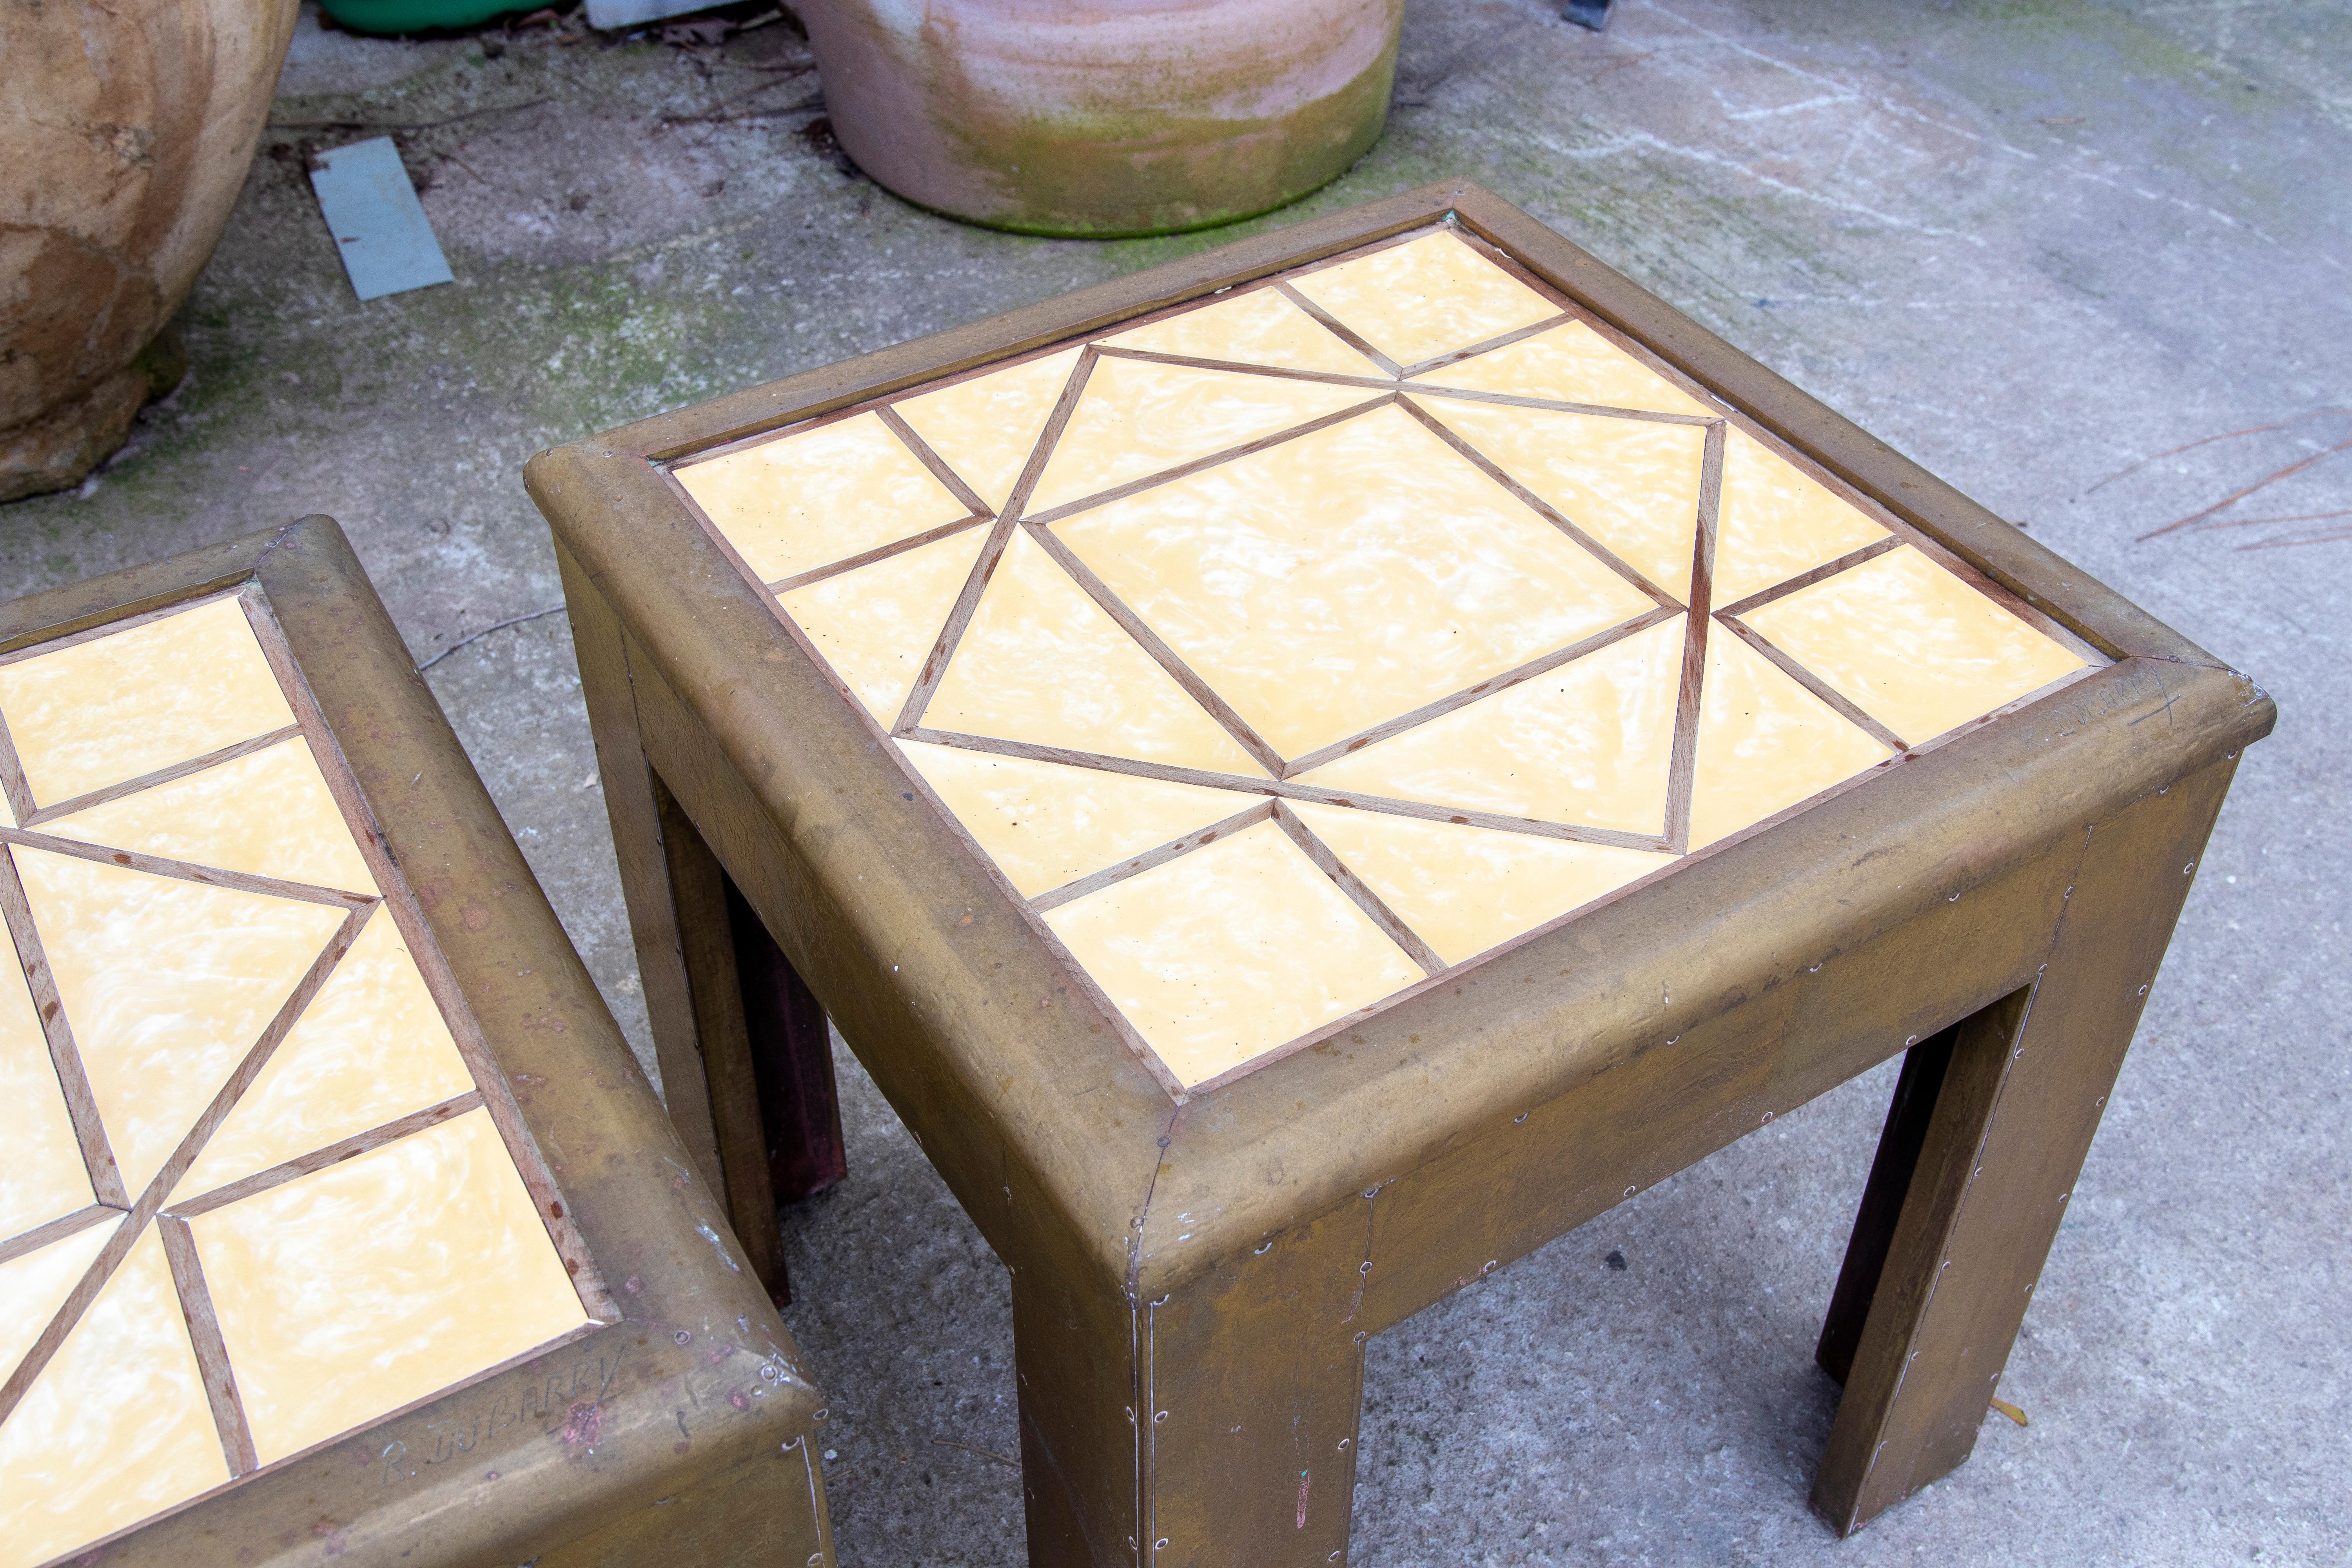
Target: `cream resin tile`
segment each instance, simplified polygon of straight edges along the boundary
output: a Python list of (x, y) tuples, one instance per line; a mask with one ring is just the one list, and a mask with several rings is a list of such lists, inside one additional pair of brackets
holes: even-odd
[(1247, 752), (1025, 534), (1016, 530), (923, 718), (927, 727), (1258, 778), (1265, 775)]
[(1421, 820), (1366, 810), (1292, 803), (1299, 816), (1383, 902), (1450, 965), (1467, 961), (1508, 939), (1591, 901), (1672, 861), (1675, 857)]
[(132, 628), (0, 667), (0, 704), (37, 803), (48, 806), (294, 723), (293, 716), (236, 598), (225, 598)]
[(1280, 753), (1297, 757), (1652, 609), (1653, 603), (1400, 410), (1386, 408), (1054, 524), (1055, 531)]
[(157, 1173), (280, 1007), (344, 919), (336, 908), (180, 880), (17, 847), (11, 850), (125, 1185), (135, 1196)]
[(1423, 972), (1270, 821), (1045, 913), (1045, 920), (1181, 1082), (1194, 1085), (1422, 979)]
[[(11, 961), (0, 975), (0, 1241), (92, 1204), (93, 1192), (42, 1028), (20, 968)], [(0, 1309), (0, 1332), (5, 1332), (5, 1309)], [(0, 942), (0, 951), (13, 960), (14, 952)]]
[(1689, 395), (1582, 322), (1570, 323), (1429, 373), (1416, 380), (1444, 386), (1609, 407), (1711, 416), (1722, 411)]
[(1708, 639), (1693, 791), (1690, 845), (1698, 849), (1850, 778), (1884, 760), (1890, 752), (1719, 626)]
[(488, 1112), (479, 1109), (349, 1161), (196, 1217), (190, 1224), (261, 1463), (319, 1443), (540, 1346), (580, 1326), (587, 1318)]
[(1886, 537), (1888, 530), (1745, 433), (1735, 428), (1727, 432), (1711, 603), (1717, 609)]
[(1662, 836), (1686, 619), (1678, 616), (1558, 668), (1303, 773), (1297, 782), (1339, 790), (1539, 820)]
[(1267, 288), (1239, 294), (1101, 341), (1107, 345), (1181, 356), (1369, 377), (1381, 377), (1381, 371), (1275, 289)]
[(0, 1265), (0, 1382), (9, 1378), (121, 1224), (119, 1215)]
[(470, 1091), (476, 1086), (391, 913), (379, 905), (351, 948), (174, 1191), (174, 1199), (186, 1199)]
[(1292, 286), (1399, 364), (1407, 366), (1480, 342), (1559, 314), (1559, 307), (1503, 271), (1451, 234), (1440, 232), (1291, 279)]
[(1431, 397), (1414, 401), (1531, 491), (1663, 590), (1686, 603), (1696, 549), (1705, 440), (1705, 428)]
[(867, 413), (676, 469), (675, 477), (764, 584), (779, 581), (954, 521), (969, 511), (875, 414)]
[(43, 1563), (227, 1482), (228, 1470), (161, 1241), (152, 1227), (131, 1249), (128, 1257), (0, 1431), (0, 1563), (27, 1565)]
[(1204, 827), (1259, 803), (1259, 796), (950, 747), (901, 742), (904, 753), (1024, 898), (1036, 896)]
[(38, 831), (51, 836), (276, 879), (373, 895), (379, 890), (305, 739), (298, 736), (268, 749), (73, 815), (41, 822)]
[(987, 538), (986, 527), (978, 525), (950, 537), (784, 594), (778, 600), (786, 613), (811, 638), (839, 678), (886, 729), (896, 721)]
[(960, 477), (997, 511), (1004, 506), (1077, 360), (1079, 351), (1073, 349), (976, 377), (896, 404), (895, 409)]
[(1769, 604), (1742, 617), (1772, 643), (1911, 744), (1923, 742), (2084, 667), (2083, 660), (1916, 550), (1906, 545)]
[(1371, 389), (1112, 358), (1099, 359), (1024, 510), (1034, 515), (1365, 402), (1377, 395)]

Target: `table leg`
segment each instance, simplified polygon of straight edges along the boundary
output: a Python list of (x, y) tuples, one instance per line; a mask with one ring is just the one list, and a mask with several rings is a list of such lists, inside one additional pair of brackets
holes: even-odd
[[(2090, 832), (2050, 955), (2035, 982), (1949, 1030), (1948, 1046), (1908, 1061), (1880, 1161), (1864, 1207), (1822, 1347), (1824, 1366), (1848, 1357), (1843, 1397), (1815, 1480), (1812, 1504), (1843, 1534), (1955, 1468), (1969, 1457), (2120, 1067), (2235, 764), (2224, 762), (2144, 799)], [(1852, 1329), (1863, 1293), (1868, 1303), (1857, 1335)]]
[(1025, 1271), (1014, 1277), (1015, 1328), (1027, 1519), (1032, 1568), (1136, 1563), (1140, 1568), (1317, 1568), (1345, 1562), (1351, 1512), (1363, 1365), (1362, 1336), (1349, 1329), (1346, 1314), (1361, 1278), (1351, 1261), (1338, 1274), (1302, 1256), (1288, 1267), (1270, 1255), (1263, 1267), (1229, 1272), (1154, 1301), (1082, 1304)]

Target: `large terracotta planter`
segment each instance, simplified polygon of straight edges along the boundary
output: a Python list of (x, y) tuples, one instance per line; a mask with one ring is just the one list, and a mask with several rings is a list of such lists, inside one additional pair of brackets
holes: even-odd
[(871, 177), (910, 201), (982, 224), (1028, 232), (1104, 237), (1186, 229), (1230, 221), (1287, 203), (1339, 174), (1378, 138), (1391, 94), (1402, 0), (802, 0), (835, 132), (844, 149)]
[(125, 5), (87, 0), (0, 5), (0, 501), (74, 484), (120, 446), (140, 405), (177, 378), (177, 345), (159, 338), (215, 247), (246, 175), (297, 16), (298, 0), (142, 0)]

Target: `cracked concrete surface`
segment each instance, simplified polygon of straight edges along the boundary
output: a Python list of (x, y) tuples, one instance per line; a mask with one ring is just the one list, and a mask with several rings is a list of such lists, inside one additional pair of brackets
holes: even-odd
[[(1345, 180), (1254, 231), (1459, 171), (1497, 189), (2263, 681), (2280, 702), (2278, 734), (2249, 753), (2001, 1389), (2032, 1426), (1989, 1420), (1970, 1464), (1841, 1544), (1804, 1508), (1834, 1403), (1810, 1353), (1893, 1079), (1851, 1084), (1372, 1342), (1352, 1561), (1389, 1568), (1421, 1563), (2341, 1563), (2352, 1547), (2343, 1341), (2347, 1041), (2345, 666), (2352, 516), (2352, 12), (2334, 1), (1622, 0), (1605, 36), (1565, 26), (1534, 0), (1412, 0), (1391, 131)], [(194, 372), (83, 491), (0, 507), (0, 593), (25, 592), (320, 510), (342, 520), (419, 659), (560, 597), (545, 533), (517, 478), (530, 451), (629, 418), (929, 331), (1233, 237), (1082, 245), (984, 234), (905, 207), (838, 163), (797, 40), (772, 26), (709, 53), (529, 35), (403, 45), (306, 27), (266, 142), (222, 247), (182, 317)], [(868, 1082), (844, 1058), (852, 1178), (784, 1220), (799, 1301), (787, 1315), (835, 1409), (827, 1479), (845, 1563), (1014, 1563), (1021, 1550), (1013, 1418), (1006, 1280)], [(551, 615), (458, 647), (429, 677), (598, 980), (642, 1052), (646, 1032), (563, 618)], [(360, 306), (352, 300), (301, 173), (301, 150), (369, 135), (352, 121), (396, 127), (459, 281)], [(2202, 524), (2143, 537), (2313, 457)]]

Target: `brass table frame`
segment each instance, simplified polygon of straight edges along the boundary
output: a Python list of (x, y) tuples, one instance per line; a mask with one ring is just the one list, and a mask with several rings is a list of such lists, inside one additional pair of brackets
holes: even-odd
[(559, 1185), (552, 1197), (604, 1288), (604, 1321), (527, 1358), (162, 1516), (71, 1559), (105, 1564), (347, 1563), (743, 1564), (808, 1568), (834, 1561), (815, 1447), (826, 1413), (767, 1296), (736, 1259), (722, 1212), (688, 1172), (683, 1147), (337, 524), (319, 517), (0, 605), (0, 653), (12, 652), (218, 594), (242, 591), (266, 610), (265, 647), (296, 692), (296, 711), (316, 751), (338, 751), (374, 830), (367, 858), (412, 943), (446, 1008), (453, 994), (511, 1088), (511, 1104)]
[[(1819, 1349), (1844, 1392), (1812, 1500), (1844, 1532), (1962, 1462), (1971, 1448), (2241, 752), (2275, 720), (2261, 689), (1963, 496), (1517, 210), (1468, 184), (1447, 182), (539, 454), (526, 479), (554, 531), (666, 1082), (696, 1078), (698, 1051), (742, 1058), (730, 971), (708, 961), (737, 941), (669, 866), (723, 867), (1012, 1272), (1029, 1548), (1033, 1563), (1326, 1563), (1346, 1554), (1365, 1339), (1906, 1047), (1910, 1049)], [(2111, 658), (2111, 665), (1402, 1002), (1323, 1043), (1183, 1095), (1163, 1088), (757, 587), (696, 521), (666, 463), (1449, 217)], [(673, 1092), (672, 1107), (712, 1149), (709, 1113)], [(730, 1188), (757, 1184), (750, 1157), (726, 1162)]]

